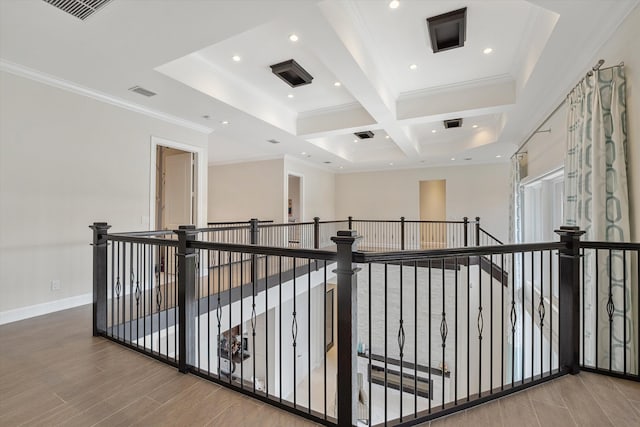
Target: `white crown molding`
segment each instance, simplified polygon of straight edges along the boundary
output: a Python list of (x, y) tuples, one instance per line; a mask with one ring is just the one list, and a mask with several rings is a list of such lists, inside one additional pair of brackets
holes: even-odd
[(280, 154), (275, 155), (270, 155), (251, 157), (247, 158), (235, 159), (221, 161), (217, 161), (209, 162), (208, 165), (209, 167), (214, 166), (221, 166), (232, 165), (236, 164), (257, 162), (273, 160), (283, 160), (286, 155)]
[(14, 322), (59, 311), (92, 303), (92, 292), (84, 294), (43, 303), (0, 312), (0, 325)]
[(407, 99), (419, 98), (424, 96), (455, 91), (466, 90), (474, 88), (506, 83), (515, 82), (515, 79), (509, 73), (500, 75), (479, 79), (439, 86), (428, 88), (419, 89), (401, 93), (398, 98), (398, 102)]
[(319, 109), (309, 110), (298, 113), (298, 119), (301, 119), (321, 115), (333, 113), (340, 113), (352, 111), (360, 109), (366, 111), (359, 102), (356, 102), (320, 108)]
[(151, 109), (107, 94), (39, 71), (4, 59), (0, 59), (0, 71), (2, 71), (33, 80), (41, 83), (87, 97), (118, 107), (122, 108), (173, 124), (206, 134), (213, 132), (213, 129), (175, 116)]

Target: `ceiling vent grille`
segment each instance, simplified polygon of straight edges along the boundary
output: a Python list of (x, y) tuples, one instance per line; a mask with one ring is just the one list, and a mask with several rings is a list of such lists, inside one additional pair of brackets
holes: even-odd
[(128, 89), (131, 91), (147, 97), (151, 97), (156, 95), (156, 93), (146, 89), (139, 86), (135, 86)]
[(281, 142), (275, 139), (270, 139), (266, 141), (272, 144), (278, 144)]
[(374, 137), (374, 133), (371, 131), (364, 131), (360, 132), (357, 132), (353, 134), (358, 137), (360, 139), (370, 139)]
[(462, 127), (463, 120), (462, 118), (458, 118), (456, 119), (444, 120), (444, 125), (445, 129), (458, 128)]
[(291, 59), (286, 61), (276, 64), (270, 66), (273, 73), (288, 84), (293, 88), (312, 83), (313, 78), (307, 71), (294, 60)]
[(80, 20), (84, 20), (99, 10), (113, 0), (42, 0), (63, 11), (72, 15)]
[(431, 44), (434, 53), (436, 53), (456, 48), (463, 47), (466, 40), (466, 7), (464, 8), (433, 17), (427, 18), (427, 22)]

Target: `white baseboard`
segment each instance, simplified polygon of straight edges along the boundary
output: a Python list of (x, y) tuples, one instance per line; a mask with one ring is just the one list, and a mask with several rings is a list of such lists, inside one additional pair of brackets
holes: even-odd
[(39, 304), (14, 309), (0, 312), (0, 325), (1, 325), (29, 318), (51, 313), (92, 303), (93, 299), (91, 293), (84, 294), (57, 300)]

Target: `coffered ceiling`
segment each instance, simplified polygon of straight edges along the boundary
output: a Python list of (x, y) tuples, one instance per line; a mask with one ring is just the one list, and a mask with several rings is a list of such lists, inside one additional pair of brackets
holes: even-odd
[[(591, 65), (595, 52), (639, 0), (529, 0), (401, 0), (394, 10), (386, 0), (170, 0), (160, 1), (114, 0), (83, 22), (40, 0), (0, 0), (0, 68), (17, 74), (45, 76), (116, 100), (210, 134), (210, 164), (292, 155), (338, 172), (449, 164), (505, 161)], [(464, 47), (433, 54), (429, 40), (426, 18), (467, 7), (466, 41)], [(293, 88), (274, 75), (269, 66), (292, 58), (314, 77), (311, 84)], [(135, 84), (158, 94), (149, 98), (127, 91)], [(445, 129), (443, 119), (463, 118), (461, 128)], [(371, 130), (375, 137), (360, 141), (353, 132)]]

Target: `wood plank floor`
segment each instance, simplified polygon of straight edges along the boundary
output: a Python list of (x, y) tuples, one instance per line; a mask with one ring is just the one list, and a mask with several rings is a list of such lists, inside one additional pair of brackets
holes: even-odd
[[(0, 326), (0, 426), (145, 426), (297, 426), (313, 426), (313, 423), (191, 375), (180, 374), (175, 369), (104, 339), (91, 337), (91, 306), (85, 306), (40, 317)], [(428, 426), (545, 426), (640, 426), (640, 383), (616, 379), (594, 374), (582, 373), (576, 376), (567, 376), (508, 397), (423, 425)]]

